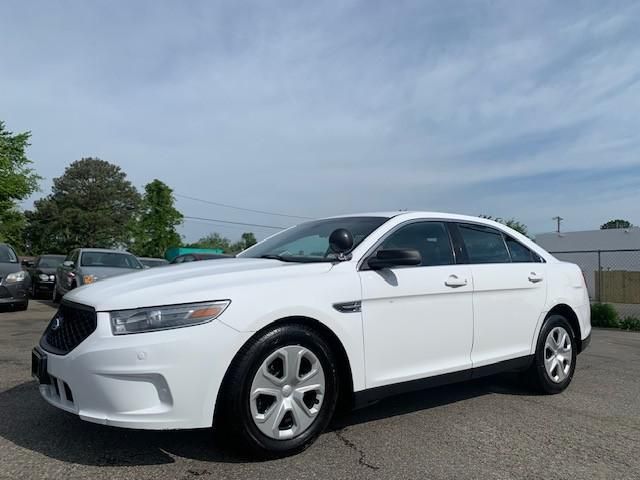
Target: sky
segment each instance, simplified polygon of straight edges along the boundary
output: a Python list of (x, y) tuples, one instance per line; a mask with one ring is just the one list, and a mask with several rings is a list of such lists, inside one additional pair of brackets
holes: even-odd
[[(625, 218), (640, 225), (640, 6), (639, 2), (475, 1), (188, 1), (1, 1), (0, 117), (13, 132), (32, 131), (28, 154), (43, 179), (41, 191), (23, 205), (50, 192), (52, 178), (60, 176), (71, 162), (90, 155), (118, 164), (137, 188), (158, 177), (180, 195), (247, 208), (310, 218), (356, 212), (407, 209), (490, 215), (519, 219), (534, 233), (554, 230), (553, 216), (561, 215), (565, 231), (592, 229), (612, 218)], [(178, 197), (177, 206), (185, 215), (280, 227), (296, 224), (301, 219), (236, 210)], [(180, 231), (191, 242), (214, 230), (233, 239), (249, 229), (260, 239), (276, 229), (186, 220)]]

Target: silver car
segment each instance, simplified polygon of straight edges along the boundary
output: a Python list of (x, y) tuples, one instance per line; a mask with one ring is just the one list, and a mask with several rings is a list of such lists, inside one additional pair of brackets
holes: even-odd
[(56, 281), (53, 289), (52, 298), (54, 302), (59, 302), (64, 294), (77, 287), (93, 283), (102, 279), (141, 270), (143, 266), (136, 256), (125, 251), (91, 248), (82, 248), (73, 250), (56, 270)]

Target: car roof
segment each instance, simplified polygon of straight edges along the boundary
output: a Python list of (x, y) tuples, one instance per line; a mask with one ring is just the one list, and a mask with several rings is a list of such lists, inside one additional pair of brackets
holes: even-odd
[(420, 218), (444, 219), (482, 223), (488, 225), (495, 225), (504, 227), (505, 226), (494, 221), (477, 216), (450, 213), (433, 211), (405, 210), (400, 210), (402, 211), (370, 212), (332, 216), (327, 218), (367, 217), (381, 217), (389, 219), (399, 217), (406, 217), (407, 219)]
[(79, 249), (83, 252), (87, 252), (106, 253), (116, 253), (127, 254), (131, 255), (130, 252), (123, 250), (108, 249), (96, 248), (81, 248)]

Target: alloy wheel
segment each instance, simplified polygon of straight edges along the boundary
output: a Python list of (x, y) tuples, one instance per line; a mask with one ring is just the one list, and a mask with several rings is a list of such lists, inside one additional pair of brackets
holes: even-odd
[(572, 351), (571, 338), (568, 332), (562, 327), (559, 326), (552, 329), (547, 336), (544, 349), (544, 366), (549, 379), (555, 383), (560, 383), (566, 379), (570, 372), (572, 360)]
[(325, 388), (325, 376), (321, 363), (315, 354), (307, 348), (297, 345), (291, 345), (280, 348), (268, 356), (263, 362), (254, 377), (250, 391), (250, 409), (254, 423), (262, 433), (272, 439), (283, 440), (294, 438), (305, 432), (312, 425), (322, 407)]

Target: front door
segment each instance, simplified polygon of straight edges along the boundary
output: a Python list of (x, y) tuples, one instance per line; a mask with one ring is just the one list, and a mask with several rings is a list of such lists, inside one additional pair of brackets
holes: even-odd
[(471, 269), (469, 265), (456, 265), (446, 222), (428, 221), (419, 221), (401, 225), (384, 239), (373, 255), (380, 249), (409, 248), (418, 250), (422, 258), (422, 265), (374, 270), (366, 269), (366, 259), (359, 273), (362, 287), (362, 311), (364, 338), (366, 383), (369, 388), (418, 379), (470, 368), (473, 328), (472, 282)]

